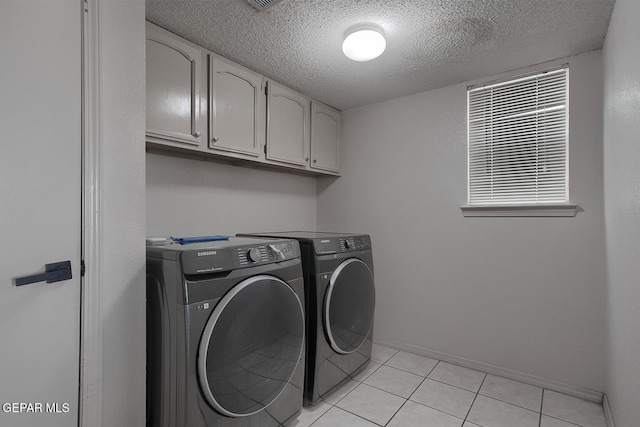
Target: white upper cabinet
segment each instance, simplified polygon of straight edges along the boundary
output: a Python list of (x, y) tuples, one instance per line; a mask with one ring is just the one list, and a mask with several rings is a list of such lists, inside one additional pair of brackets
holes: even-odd
[(263, 77), (240, 66), (223, 60), (213, 55), (209, 55), (209, 80), (210, 94), (209, 101), (209, 149), (254, 157), (258, 157), (264, 144), (265, 132), (265, 102), (263, 88)]
[(147, 23), (146, 32), (146, 133), (148, 141), (164, 144), (173, 143), (201, 146), (202, 142), (206, 136), (206, 122), (201, 114), (201, 101), (206, 99), (206, 93), (202, 89), (203, 52), (180, 38)]
[(266, 159), (275, 162), (306, 167), (309, 163), (310, 129), (310, 103), (309, 99), (294, 91), (272, 81), (268, 81), (267, 112), (267, 138)]
[(184, 154), (196, 153), (199, 158), (232, 161), (236, 164), (261, 165), (266, 168), (295, 171), (299, 173), (319, 175), (340, 175), (339, 148), (341, 124), (340, 112), (266, 78), (248, 69), (223, 58), (151, 23), (146, 23), (146, 140), (148, 149), (169, 153), (180, 152)]
[(341, 120), (341, 116), (340, 112), (318, 102), (312, 101), (311, 106), (311, 159), (310, 168), (336, 173), (340, 173), (339, 151)]

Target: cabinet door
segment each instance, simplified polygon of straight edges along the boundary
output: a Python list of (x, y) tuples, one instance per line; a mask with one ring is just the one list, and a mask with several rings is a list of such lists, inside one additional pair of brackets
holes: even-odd
[(273, 161), (302, 166), (307, 166), (309, 162), (309, 143), (310, 139), (309, 128), (310, 112), (309, 114), (310, 103), (308, 99), (294, 91), (269, 80), (268, 85), (267, 120), (267, 141), (266, 158)]
[(317, 102), (312, 102), (311, 107), (311, 161), (310, 168), (339, 173), (340, 172), (339, 149), (341, 122), (341, 117), (340, 112)]
[(238, 66), (219, 59), (210, 54), (210, 95), (209, 118), (210, 122), (209, 149), (238, 153), (258, 157), (264, 140), (264, 99), (262, 95), (262, 85), (263, 77)]
[(146, 31), (146, 132), (148, 141), (163, 143), (167, 141), (199, 146), (207, 130), (203, 128), (200, 114), (200, 84), (202, 69), (202, 52), (179, 38), (161, 30), (151, 24), (147, 24)]

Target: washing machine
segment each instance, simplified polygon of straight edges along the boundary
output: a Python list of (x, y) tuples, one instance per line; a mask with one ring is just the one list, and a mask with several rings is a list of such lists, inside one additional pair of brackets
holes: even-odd
[(375, 301), (375, 292), (371, 240), (369, 235), (290, 231), (291, 232), (251, 233), (256, 236), (295, 239), (300, 243), (305, 280), (306, 338), (306, 364), (304, 398), (305, 404), (313, 405), (364, 369), (370, 361), (371, 355)]
[(230, 427), (262, 427), (288, 425), (300, 414), (303, 401), (305, 338), (304, 287), (299, 244), (294, 240), (231, 237), (228, 241), (205, 242), (185, 245), (169, 244), (147, 246), (147, 425), (155, 427), (186, 427), (207, 426)]

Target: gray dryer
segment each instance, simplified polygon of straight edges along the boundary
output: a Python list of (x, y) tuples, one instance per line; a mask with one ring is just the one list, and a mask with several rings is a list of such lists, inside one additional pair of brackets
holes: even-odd
[(288, 232), (251, 233), (255, 236), (296, 239), (300, 244), (305, 281), (305, 306), (307, 317), (307, 352), (305, 382), (305, 404), (314, 404), (364, 369), (370, 361), (371, 356), (375, 302), (375, 291), (371, 240), (369, 235), (338, 233), (292, 231)]

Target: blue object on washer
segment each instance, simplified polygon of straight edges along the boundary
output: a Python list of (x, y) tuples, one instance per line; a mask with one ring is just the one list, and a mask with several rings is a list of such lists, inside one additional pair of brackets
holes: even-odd
[(190, 237), (178, 238), (171, 236), (171, 240), (180, 244), (187, 244), (203, 242), (214, 241), (218, 241), (229, 240), (229, 236), (223, 235), (216, 235), (214, 236)]

